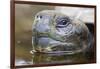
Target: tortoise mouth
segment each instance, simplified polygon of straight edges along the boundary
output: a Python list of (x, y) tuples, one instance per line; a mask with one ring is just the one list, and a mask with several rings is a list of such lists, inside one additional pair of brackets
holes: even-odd
[(48, 52), (43, 51), (39, 51), (31, 50), (30, 53), (32, 54), (36, 53), (49, 54), (73, 54), (81, 52), (83, 50), (71, 51), (46, 51)]
[(64, 46), (59, 45), (55, 46), (52, 46), (44, 48), (38, 48), (34, 50), (31, 51), (35, 53), (39, 53), (52, 54), (56, 54), (60, 53), (61, 54), (74, 54), (75, 53), (83, 51), (81, 49), (81, 48), (73, 46)]

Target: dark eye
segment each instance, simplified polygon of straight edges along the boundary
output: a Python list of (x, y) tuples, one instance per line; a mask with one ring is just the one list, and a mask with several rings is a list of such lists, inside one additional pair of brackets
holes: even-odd
[(69, 24), (71, 22), (67, 19), (62, 19), (58, 21), (57, 24), (57, 25), (61, 26), (65, 26)]
[(68, 26), (69, 24), (70, 22), (71, 24), (71, 20), (67, 17), (58, 17), (56, 21), (57, 25), (56, 23), (56, 27), (63, 27), (61, 28)]
[(61, 25), (66, 25), (68, 21), (67, 20), (63, 20), (61, 21), (60, 22)]

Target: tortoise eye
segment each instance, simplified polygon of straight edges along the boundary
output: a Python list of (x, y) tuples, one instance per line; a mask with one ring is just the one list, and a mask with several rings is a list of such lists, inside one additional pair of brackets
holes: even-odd
[(69, 26), (70, 20), (68, 17), (61, 17), (63, 18), (58, 18), (56, 22), (57, 22), (57, 25), (55, 26), (60, 27), (66, 27), (68, 24)]
[(62, 22), (61, 20), (59, 24), (62, 25), (66, 25), (68, 21), (66, 20), (62, 20)]

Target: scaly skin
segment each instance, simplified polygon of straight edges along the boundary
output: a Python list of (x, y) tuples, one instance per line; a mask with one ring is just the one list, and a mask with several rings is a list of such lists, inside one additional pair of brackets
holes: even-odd
[[(43, 11), (42, 11), (36, 14), (33, 25), (32, 29), (33, 31), (32, 41), (33, 49), (34, 52), (51, 53), (66, 53), (71, 54), (84, 51), (89, 45), (90, 44), (88, 36), (89, 36), (89, 31), (86, 25), (80, 20), (72, 18), (64, 14), (54, 10), (45, 10)], [(67, 20), (69, 19), (69, 21), (65, 22), (62, 22), (62, 20), (64, 21), (64, 17), (66, 21)], [(60, 25), (58, 24), (61, 23)], [(57, 21), (58, 19), (58, 23)], [(63, 24), (64, 23), (66, 24)], [(58, 26), (60, 27), (57, 27)]]

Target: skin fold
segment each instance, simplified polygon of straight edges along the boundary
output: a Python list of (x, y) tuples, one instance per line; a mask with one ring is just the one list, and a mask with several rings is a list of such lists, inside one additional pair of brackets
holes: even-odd
[(66, 53), (71, 54), (79, 52), (85, 51), (86, 48), (91, 44), (89, 36), (90, 36), (90, 33), (86, 25), (81, 20), (77, 19), (74, 18), (66, 15), (58, 11), (52, 10), (45, 10), (38, 12), (35, 16), (35, 17), (32, 28), (32, 42), (33, 52), (48, 53)]

